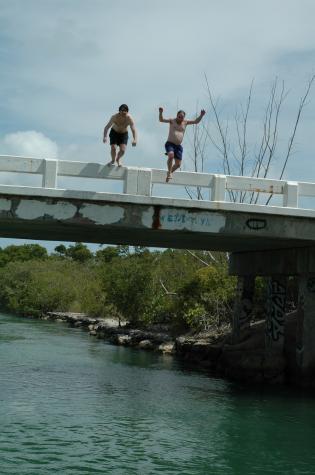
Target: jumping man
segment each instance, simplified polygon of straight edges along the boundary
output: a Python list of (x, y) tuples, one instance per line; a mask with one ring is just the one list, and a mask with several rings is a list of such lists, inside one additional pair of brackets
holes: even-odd
[[(167, 164), (168, 170), (166, 180), (167, 183), (172, 177), (172, 173), (176, 171), (181, 166), (181, 162), (182, 158), (183, 148), (181, 144), (183, 140), (186, 127), (188, 125), (198, 124), (202, 118), (205, 114), (205, 110), (201, 110), (200, 115), (194, 120), (185, 120), (185, 112), (182, 110), (178, 111), (176, 119), (163, 119), (163, 109), (161, 106), (159, 109), (159, 121), (165, 123), (169, 123), (169, 133), (167, 141), (165, 144), (166, 155), (168, 156)], [(173, 160), (176, 162), (173, 165)]]
[[(111, 152), (111, 160), (107, 165), (114, 165), (116, 160), (118, 166), (121, 167), (120, 161), (125, 152), (128, 140), (128, 126), (130, 126), (132, 133), (133, 137), (132, 146), (136, 146), (137, 140), (137, 133), (133, 119), (129, 113), (129, 109), (126, 104), (122, 104), (119, 108), (119, 112), (113, 115), (110, 120), (104, 128), (103, 141), (105, 144), (107, 141), (107, 134), (109, 129), (111, 128), (109, 135), (110, 140)], [(120, 147), (116, 156), (116, 154), (116, 146)]]

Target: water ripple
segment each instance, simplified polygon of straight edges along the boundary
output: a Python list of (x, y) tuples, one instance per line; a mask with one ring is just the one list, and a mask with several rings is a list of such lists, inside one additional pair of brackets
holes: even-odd
[(10, 337), (0, 341), (0, 461), (0, 475), (74, 475), (78, 474), (143, 475), (221, 475), (314, 474), (315, 458), (312, 441), (315, 427), (315, 406), (313, 398), (295, 395), (289, 398), (287, 393), (264, 394), (248, 391), (221, 380), (209, 378), (202, 374), (182, 370), (175, 360), (154, 354), (110, 346), (98, 340), (89, 339), (86, 334), (43, 322), (27, 321), (0, 316), (1, 330)]

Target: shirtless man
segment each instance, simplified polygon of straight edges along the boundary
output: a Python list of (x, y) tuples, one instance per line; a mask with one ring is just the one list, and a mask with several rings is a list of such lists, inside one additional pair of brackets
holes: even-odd
[[(205, 114), (205, 110), (201, 110), (200, 115), (194, 120), (185, 120), (185, 112), (181, 110), (177, 112), (177, 117), (174, 119), (163, 119), (163, 109), (161, 106), (159, 109), (159, 121), (165, 123), (169, 123), (169, 133), (167, 141), (165, 144), (166, 155), (168, 156), (167, 164), (168, 170), (166, 180), (168, 183), (172, 177), (172, 173), (180, 167), (182, 158), (183, 148), (181, 144), (183, 140), (185, 131), (187, 125), (198, 124), (202, 118)], [(173, 164), (174, 159), (175, 163)]]
[[(103, 141), (105, 144), (107, 141), (107, 134), (109, 129), (111, 128), (109, 135), (110, 140), (111, 152), (111, 160), (107, 165), (114, 165), (116, 160), (118, 166), (121, 167), (120, 160), (125, 152), (128, 140), (128, 126), (130, 126), (132, 133), (133, 137), (132, 146), (136, 146), (137, 140), (137, 133), (133, 119), (129, 113), (129, 109), (126, 104), (122, 104), (119, 108), (119, 112), (113, 115), (110, 120), (104, 128)], [(116, 156), (116, 154), (116, 146), (120, 147)]]

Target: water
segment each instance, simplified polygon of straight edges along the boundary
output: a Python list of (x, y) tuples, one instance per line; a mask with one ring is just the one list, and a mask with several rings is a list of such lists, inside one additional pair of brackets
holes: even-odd
[(120, 347), (112, 346), (88, 336), (85, 332), (56, 323), (21, 319), (0, 314), (0, 475), (72, 474), (154, 475), (257, 474), (315, 474), (315, 399), (312, 394), (303, 394), (286, 389), (274, 391), (253, 390), (186, 369), (171, 357)]

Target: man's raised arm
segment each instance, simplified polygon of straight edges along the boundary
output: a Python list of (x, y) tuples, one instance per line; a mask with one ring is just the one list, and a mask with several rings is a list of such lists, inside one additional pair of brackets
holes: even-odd
[(188, 125), (194, 125), (199, 123), (205, 114), (206, 113), (205, 110), (201, 110), (200, 115), (194, 120), (187, 120), (186, 123)]
[(165, 123), (170, 123), (170, 119), (164, 119), (163, 116), (163, 108), (161, 107), (159, 107), (159, 121)]

